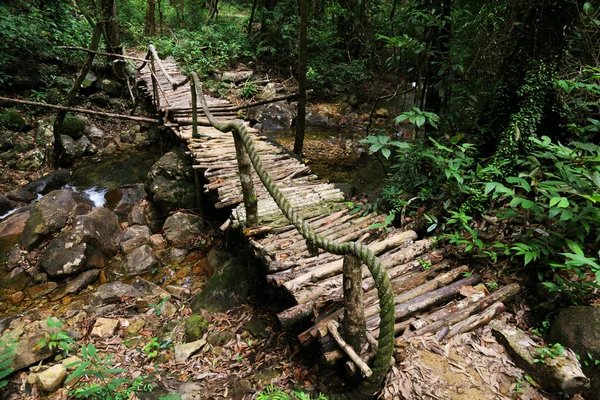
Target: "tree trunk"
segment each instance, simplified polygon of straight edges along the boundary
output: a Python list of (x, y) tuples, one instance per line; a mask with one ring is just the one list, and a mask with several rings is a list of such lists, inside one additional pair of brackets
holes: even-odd
[(345, 340), (359, 355), (366, 340), (366, 327), (364, 311), (362, 280), (362, 263), (360, 259), (353, 255), (345, 255), (343, 263), (343, 283), (344, 305), (344, 317), (343, 324)]
[[(123, 47), (120, 38), (118, 16), (115, 0), (99, 0), (99, 4), (102, 27), (107, 49), (112, 53), (123, 54)], [(122, 80), (126, 80), (127, 78), (126, 64), (121, 59), (108, 57), (113, 66), (113, 72), (116, 78)]]
[(299, 54), (298, 77), (299, 86), (298, 107), (298, 113), (296, 125), (296, 131), (294, 147), (294, 153), (301, 157), (302, 153), (305, 133), (306, 105), (306, 80), (307, 58), (307, 36), (308, 14), (308, 7), (307, 0), (299, 0), (300, 25), (299, 40)]
[(147, 0), (147, 6), (145, 20), (144, 35), (149, 36), (154, 36), (156, 32), (155, 20), (155, 16), (156, 0)]
[(442, 92), (446, 98), (451, 85), (442, 88), (444, 81), (451, 81), (451, 77), (446, 76), (452, 73), (449, 69), (446, 74), (439, 75), (439, 72), (443, 62), (449, 59), (448, 57), (451, 34), (450, 16), (451, 10), (451, 0), (434, 0), (431, 11), (436, 18), (444, 21), (444, 25), (440, 27), (431, 28), (428, 37), (424, 40), (431, 45), (432, 49), (431, 53), (428, 59), (426, 80), (427, 84), (425, 105), (427, 110), (439, 114), (442, 107)]

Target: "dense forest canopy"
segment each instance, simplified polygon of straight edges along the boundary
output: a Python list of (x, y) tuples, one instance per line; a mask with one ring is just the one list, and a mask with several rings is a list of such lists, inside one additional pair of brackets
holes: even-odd
[[(11, 1), (0, 4), (0, 85), (4, 92), (27, 90), (31, 99), (59, 103), (66, 99), (51, 92), (59, 71), (82, 64), (84, 55), (57, 48), (61, 45), (88, 46), (95, 27), (103, 34), (99, 49), (114, 52), (145, 50), (153, 42), (162, 56), (173, 56), (185, 69), (197, 71), (213, 94), (225, 94), (228, 86), (210, 79), (214, 71), (235, 67), (239, 63), (280, 77), (298, 79), (300, 7), (307, 9), (306, 72), (307, 86), (314, 91), (313, 99), (323, 99), (341, 92), (355, 93), (364, 102), (376, 101), (366, 97), (364, 87), (379, 81), (381, 96), (410, 91), (415, 102), (389, 124), (374, 127), (363, 141), (386, 162), (390, 172), (378, 206), (395, 215), (405, 208), (426, 218), (428, 231), (446, 232), (451, 242), (465, 250), (487, 254), (492, 262), (510, 257), (532, 267), (551, 289), (561, 290), (580, 300), (599, 286), (598, 239), (600, 220), (596, 206), (600, 198), (600, 163), (598, 101), (600, 97), (600, 12), (592, 2), (580, 0), (499, 1), (422, 0), (418, 1), (278, 0), (231, 1), (205, 0), (137, 0)], [(476, 221), (492, 216), (519, 222), (522, 226), (503, 239), (484, 242)], [(249, 97), (257, 91), (250, 82), (242, 92)], [(410, 134), (397, 137), (408, 126)]]

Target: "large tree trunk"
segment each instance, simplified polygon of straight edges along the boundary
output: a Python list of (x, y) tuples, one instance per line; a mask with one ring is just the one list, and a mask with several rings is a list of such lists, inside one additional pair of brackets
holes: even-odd
[(145, 20), (144, 35), (149, 36), (154, 36), (156, 32), (155, 15), (156, 4), (156, 0), (147, 0), (147, 6)]
[[(124, 54), (120, 38), (118, 15), (115, 0), (98, 0), (99, 4), (101, 20), (106, 46), (109, 52), (119, 54)], [(121, 59), (109, 57), (109, 61), (112, 63), (114, 76), (118, 79), (123, 80), (127, 80), (126, 63)]]
[(299, 54), (298, 77), (299, 86), (298, 107), (298, 113), (296, 127), (296, 131), (294, 147), (294, 153), (301, 157), (305, 133), (306, 105), (306, 81), (307, 59), (307, 35), (308, 13), (308, 7), (307, 0), (299, 0), (300, 23), (299, 44)]
[(365, 45), (368, 28), (368, 0), (359, 1), (353, 0), (339, 0), (339, 4), (345, 10), (338, 16), (337, 23), (337, 32), (341, 42), (345, 45), (348, 56), (353, 59), (359, 58)]
[(444, 21), (443, 26), (431, 28), (425, 40), (431, 45), (432, 50), (428, 59), (426, 80), (427, 84), (427, 92), (425, 105), (427, 110), (439, 114), (442, 107), (442, 92), (446, 98), (449, 94), (450, 84), (445, 89), (442, 86), (445, 80), (452, 80), (439, 74), (443, 62), (448, 59), (448, 53), (450, 48), (451, 28), (450, 22), (451, 0), (435, 0), (430, 3), (431, 11), (436, 18)]

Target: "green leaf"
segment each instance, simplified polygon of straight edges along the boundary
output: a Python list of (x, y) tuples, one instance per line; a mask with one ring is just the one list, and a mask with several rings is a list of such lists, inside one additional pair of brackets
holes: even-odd
[(420, 115), (416, 117), (415, 124), (419, 127), (423, 126), (426, 120), (425, 116), (421, 115)]
[(383, 147), (381, 150), (382, 155), (387, 159), (390, 157), (391, 153), (390, 149)]

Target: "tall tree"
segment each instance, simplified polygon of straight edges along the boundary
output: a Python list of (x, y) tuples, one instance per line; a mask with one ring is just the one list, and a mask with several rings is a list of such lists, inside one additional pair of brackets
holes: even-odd
[[(111, 52), (117, 54), (124, 54), (124, 52), (120, 37), (120, 30), (117, 9), (115, 0), (98, 0), (98, 7), (100, 11), (100, 20), (107, 49)], [(109, 57), (109, 61), (111, 61), (113, 66), (113, 72), (118, 79), (125, 80), (127, 79), (126, 63), (123, 60), (115, 57)]]
[(298, 108), (298, 114), (296, 126), (296, 131), (294, 147), (294, 153), (301, 157), (305, 133), (306, 105), (306, 82), (307, 60), (307, 37), (308, 15), (308, 0), (299, 0), (299, 11), (300, 21), (299, 44), (298, 79), (299, 85)]
[(145, 18), (144, 35), (147, 36), (154, 36), (156, 32), (155, 14), (156, 6), (156, 0), (147, 0), (147, 5)]

